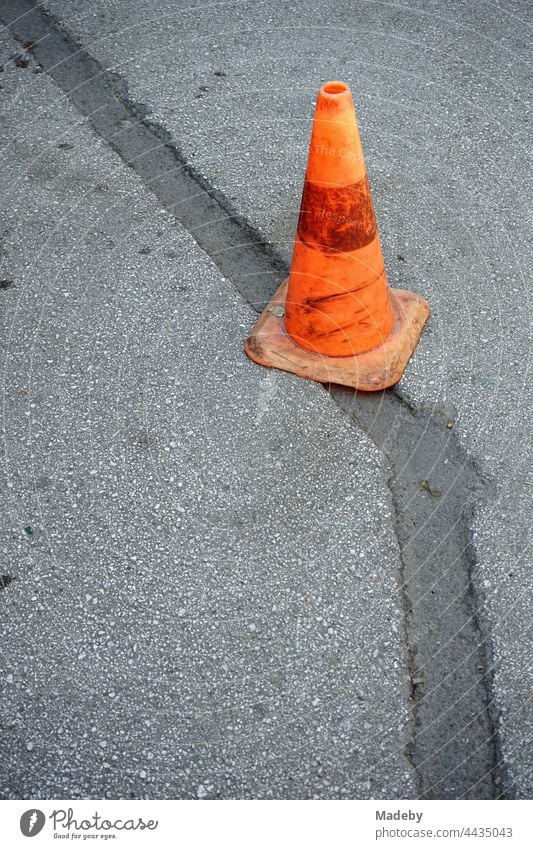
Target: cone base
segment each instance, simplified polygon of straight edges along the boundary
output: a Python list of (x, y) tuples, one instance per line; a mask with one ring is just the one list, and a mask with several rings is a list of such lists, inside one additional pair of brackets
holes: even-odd
[(392, 332), (382, 345), (364, 353), (346, 357), (332, 357), (310, 352), (297, 344), (285, 331), (283, 315), (288, 283), (288, 277), (283, 282), (259, 318), (244, 344), (245, 353), (255, 362), (264, 366), (277, 368), (322, 383), (335, 383), (366, 391), (378, 391), (394, 385), (401, 377), (416, 347), (423, 327), (430, 313), (429, 305), (423, 297), (407, 290), (390, 290), (391, 302), (395, 322)]

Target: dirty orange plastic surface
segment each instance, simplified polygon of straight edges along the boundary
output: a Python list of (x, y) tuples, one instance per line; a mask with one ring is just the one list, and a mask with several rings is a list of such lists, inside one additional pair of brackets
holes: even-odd
[(330, 82), (322, 85), (318, 95), (298, 226), (289, 278), (280, 285), (244, 342), (244, 351), (255, 363), (284, 370), (321, 383), (337, 383), (365, 391), (378, 391), (394, 385), (400, 379), (417, 344), (423, 327), (430, 313), (429, 305), (422, 296), (407, 290), (389, 290), (351, 94), (343, 82)]
[(328, 82), (320, 88), (317, 100), (297, 233), (292, 260), (285, 310), (285, 330), (299, 345), (313, 352), (333, 356), (351, 356), (378, 347), (387, 339), (393, 329), (393, 316), (381, 249), (351, 93), (343, 82)]

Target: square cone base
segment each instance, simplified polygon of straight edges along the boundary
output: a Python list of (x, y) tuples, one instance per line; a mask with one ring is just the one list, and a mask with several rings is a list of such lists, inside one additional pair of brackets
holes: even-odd
[(364, 353), (346, 357), (332, 357), (308, 351), (297, 344), (286, 332), (284, 326), (284, 313), (288, 282), (286, 278), (262, 313), (244, 344), (244, 350), (253, 361), (264, 366), (278, 368), (321, 383), (335, 383), (366, 391), (378, 391), (394, 385), (401, 377), (416, 347), (423, 327), (430, 313), (429, 305), (424, 298), (407, 290), (389, 289), (395, 322), (392, 332), (382, 345)]

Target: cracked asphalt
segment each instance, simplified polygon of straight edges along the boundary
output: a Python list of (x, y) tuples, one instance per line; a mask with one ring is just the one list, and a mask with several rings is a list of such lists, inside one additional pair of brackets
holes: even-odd
[(4, 103), (2, 167), (6, 213), (3, 236), (3, 347), (2, 570), (12, 579), (1, 595), (3, 720), (0, 789), (6, 798), (236, 798), (387, 798), (413, 795), (414, 780), (403, 750), (408, 713), (407, 674), (403, 655), (397, 581), (397, 551), (383, 459), (364, 433), (356, 431), (329, 397), (305, 381), (256, 368), (242, 353), (242, 340), (255, 315), (196, 244), (87, 125), (30, 58), (26, 67), (17, 66), (15, 42), (2, 34)]
[[(404, 752), (409, 733), (408, 674), (401, 626), (397, 547), (384, 458), (363, 431), (348, 421), (319, 387), (255, 367), (241, 355), (241, 341), (254, 315), (193, 240), (158, 204), (28, 57), (26, 68), (12, 59), (21, 48), (3, 34), (3, 178), (7, 212), (2, 241), (4, 379), (5, 573), (14, 579), (0, 593), (5, 625), (2, 659), (6, 698), (3, 794), (37, 796), (411, 797), (415, 780)], [(315, 93), (322, 80), (339, 77), (350, 84), (356, 103), (390, 284), (421, 292), (432, 305), (432, 319), (397, 391), (423, 416), (445, 415), (488, 485), (470, 518), (473, 580), (491, 647), (498, 728), (510, 794), (527, 799), (533, 790), (530, 636), (531, 579), (527, 560), (531, 521), (529, 355), (530, 197), (527, 190), (528, 104), (527, 10), (521, 2), (478, 7), (463, 2), (427, 3), (421, 8), (368, 3), (229, 3), (198, 7), (162, 0), (143, 3), (49, 0), (45, 4), (100, 62), (126, 79), (131, 96), (175, 139), (186, 159), (287, 258), (291, 255)]]

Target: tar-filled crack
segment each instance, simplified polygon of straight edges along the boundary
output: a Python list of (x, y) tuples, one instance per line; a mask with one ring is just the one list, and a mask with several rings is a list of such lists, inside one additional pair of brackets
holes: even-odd
[[(498, 718), (492, 690), (493, 663), (490, 639), (478, 614), (480, 590), (476, 580), (475, 552), (470, 536), (473, 507), (490, 493), (491, 484), (464, 451), (448, 427), (451, 411), (417, 411), (408, 406), (395, 392), (357, 395), (340, 387), (329, 387), (335, 399), (385, 454), (391, 470), (389, 485), (400, 552), (399, 580), (412, 712), (406, 753), (415, 771), (420, 798), (496, 798), (513, 795), (503, 765), (497, 734)], [(438, 482), (439, 498), (431, 487), (420, 486), (429, 478)]]
[[(400, 553), (399, 588), (411, 706), (411, 718), (405, 754), (415, 773), (419, 798), (498, 798), (512, 795), (503, 765), (497, 734), (498, 718), (492, 691), (492, 661), (489, 637), (478, 614), (479, 591), (469, 530), (472, 508), (487, 490), (487, 484), (449, 429), (449, 415), (412, 410), (394, 390), (365, 394), (330, 385), (331, 397), (383, 452), (391, 468), (389, 486)], [(150, 120), (146, 107), (131, 100), (124, 79), (104, 69), (50, 14), (29, 0), (0, 0), (0, 14), (22, 45), (31, 44), (31, 54), (98, 132), (187, 230), (252, 307), (259, 311), (287, 273), (286, 263), (253, 226), (187, 160), (167, 131)]]

